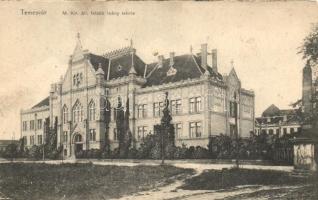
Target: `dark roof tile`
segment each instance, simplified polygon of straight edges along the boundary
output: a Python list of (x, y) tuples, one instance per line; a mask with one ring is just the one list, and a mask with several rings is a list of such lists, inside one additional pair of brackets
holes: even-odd
[(41, 101), (37, 104), (32, 107), (32, 109), (35, 108), (37, 108), (45, 106), (49, 106), (49, 96), (47, 97)]
[[(110, 73), (109, 78), (110, 79), (114, 79), (119, 78), (125, 76), (127, 76), (132, 65), (132, 55), (130, 54), (125, 54), (115, 58), (111, 59), (105, 58), (105, 57), (93, 54), (89, 54), (89, 58), (91, 63), (96, 71), (98, 69), (99, 63), (102, 65), (102, 68), (105, 74), (104, 76), (106, 81), (108, 76), (108, 72)], [(138, 76), (143, 76), (145, 67), (145, 63), (136, 55), (134, 53), (134, 66)], [(110, 70), (108, 70), (109, 64), (110, 61)]]
[[(173, 67), (176, 69), (176, 73), (173, 75), (169, 75), (168, 77), (167, 73), (170, 68), (170, 58), (164, 59), (161, 67), (159, 67), (158, 62), (152, 63), (148, 65), (148, 68), (151, 69), (147, 76), (147, 82), (144, 86), (148, 86), (159, 85), (172, 82), (177, 82), (182, 80), (198, 78), (206, 71), (200, 66), (200, 58), (196, 56), (189, 54), (184, 54), (186, 55), (182, 55), (176, 56), (174, 58), (174, 63)], [(222, 75), (214, 73), (213, 70), (208, 67), (210, 74), (218, 76), (221, 81), (222, 79)]]

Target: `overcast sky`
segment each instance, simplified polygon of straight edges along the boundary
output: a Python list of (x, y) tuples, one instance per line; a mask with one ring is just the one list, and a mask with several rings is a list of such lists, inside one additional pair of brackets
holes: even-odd
[[(129, 45), (127, 38), (132, 38), (138, 55), (147, 62), (155, 60), (153, 52), (157, 51), (167, 57), (172, 50), (177, 54), (189, 53), (191, 44), (195, 53), (199, 51), (200, 43), (208, 43), (208, 49), (217, 48), (218, 52), (219, 72), (224, 73), (229, 73), (233, 59), (235, 68), (244, 88), (254, 90), (256, 97), (256, 116), (260, 115), (270, 104), (274, 104), (281, 108), (288, 108), (289, 104), (301, 98), (301, 73), (304, 63), (301, 57), (297, 52), (305, 36), (309, 33), (313, 23), (318, 23), (318, 4), (314, 2), (269, 2), (265, 3), (205, 2), (172, 3), (166, 2), (141, 2), (129, 3), (119, 2), (99, 3), (95, 2), (90, 4), (69, 2), (51, 3), (26, 3), (1, 2), (0, 25), (0, 139), (11, 139), (14, 131), (17, 139), (20, 135), (19, 111), (23, 108), (29, 108), (48, 95), (50, 84), (59, 80), (60, 76), (66, 72), (69, 55), (73, 52), (76, 41), (76, 33), (80, 32), (83, 47), (94, 53), (102, 53)], [(120, 15), (88, 16), (63, 16), (62, 11), (111, 11), (115, 12), (130, 11), (136, 14), (127, 16)], [(28, 11), (37, 10), (46, 10), (47, 14), (43, 16), (27, 16), (21, 14), (21, 8)]]

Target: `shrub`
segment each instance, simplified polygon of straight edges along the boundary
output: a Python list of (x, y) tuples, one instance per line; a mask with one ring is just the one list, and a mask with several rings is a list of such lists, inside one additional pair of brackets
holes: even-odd
[(3, 153), (3, 156), (6, 158), (14, 158), (18, 157), (19, 153), (18, 150), (18, 146), (16, 144), (12, 143), (8, 145), (7, 145)]
[(183, 144), (182, 147), (175, 147), (174, 155), (174, 159), (186, 159), (187, 157), (186, 158), (187, 150), (188, 150), (186, 146), (186, 145)]
[(34, 145), (29, 149), (29, 154), (28, 154), (30, 159), (33, 159), (38, 160), (42, 158), (43, 156), (43, 147)]

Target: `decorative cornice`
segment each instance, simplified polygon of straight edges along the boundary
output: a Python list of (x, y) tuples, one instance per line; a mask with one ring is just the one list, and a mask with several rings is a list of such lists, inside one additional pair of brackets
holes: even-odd
[(165, 90), (173, 88), (177, 88), (185, 86), (198, 84), (205, 81), (205, 80), (198, 78), (194, 79), (190, 79), (184, 80), (177, 82), (172, 82), (159, 85), (151, 86), (143, 88), (137, 89), (136, 93), (140, 93), (138, 94), (152, 92), (156, 90)]
[(64, 91), (60, 94), (65, 95), (67, 94), (71, 91), (72, 92), (81, 92), (86, 90), (87, 89), (88, 90), (96, 88), (96, 84), (93, 85), (85, 87), (77, 88), (74, 89), (74, 88), (70, 90)]
[(110, 87), (118, 85), (127, 84), (130, 82), (132, 82), (143, 85), (144, 84), (146, 83), (146, 79), (138, 76), (122, 76), (124, 77), (120, 77), (116, 79), (113, 79), (106, 81), (105, 85), (106, 87)]

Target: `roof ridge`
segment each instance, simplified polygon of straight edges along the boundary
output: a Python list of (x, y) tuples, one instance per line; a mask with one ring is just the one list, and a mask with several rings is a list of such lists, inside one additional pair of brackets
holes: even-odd
[(113, 59), (121, 56), (126, 55), (130, 53), (132, 53), (130, 52), (136, 50), (130, 46), (126, 46), (128, 47), (122, 47), (124, 48), (117, 49), (104, 53), (102, 56), (108, 59)]

